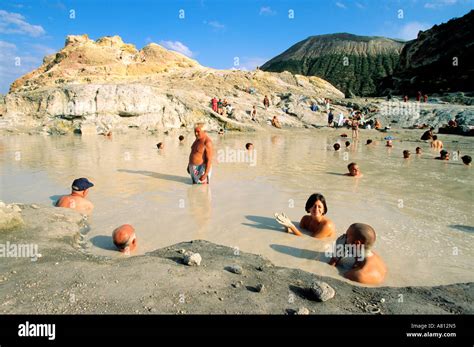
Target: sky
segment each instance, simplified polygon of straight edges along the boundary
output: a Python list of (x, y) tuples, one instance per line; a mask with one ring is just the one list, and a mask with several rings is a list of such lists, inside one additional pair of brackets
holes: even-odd
[(105, 36), (120, 35), (125, 43), (132, 43), (139, 49), (153, 42), (186, 55), (196, 60), (202, 65), (220, 69), (236, 68), (251, 70), (284, 51), (296, 43), (314, 35), (344, 32), (360, 35), (379, 36), (408, 40), (416, 38), (418, 31), (428, 29), (456, 17), (461, 17), (474, 8), (474, 0), (239, 0), (44, 0), (26, 1), (0, 0), (0, 93), (7, 93), (10, 85), (14, 80), (40, 66), (44, 56), (57, 52), (63, 47), (67, 35), (87, 34), (93, 40)]

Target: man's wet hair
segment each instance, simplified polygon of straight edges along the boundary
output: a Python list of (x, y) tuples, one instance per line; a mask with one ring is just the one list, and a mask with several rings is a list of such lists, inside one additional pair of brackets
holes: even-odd
[(403, 156), (406, 157), (407, 157), (411, 154), (409, 150), (404, 150), (403, 152)]
[(339, 143), (335, 143), (333, 146), (333, 147), (336, 151), (340, 149), (340, 144)]
[(348, 228), (353, 230), (354, 240), (358, 240), (362, 242), (364, 244), (365, 250), (370, 250), (373, 246), (376, 240), (376, 234), (374, 229), (369, 225), (362, 223), (354, 223)]
[(179, 136), (179, 141), (183, 141), (184, 140), (184, 136), (182, 135)]
[(160, 142), (156, 145), (158, 149), (164, 144), (161, 142)]
[(462, 157), (461, 158), (464, 164), (469, 165), (472, 161), (472, 157), (468, 155), (465, 155)]
[(247, 143), (245, 146), (247, 150), (248, 150), (251, 145), (254, 145), (251, 143)]
[(416, 147), (416, 151), (417, 151), (421, 150), (421, 147)]
[(347, 168), (348, 168), (349, 171), (351, 168), (352, 167), (358, 164), (354, 162), (350, 162), (352, 163), (348, 164)]
[(346, 147), (350, 146), (351, 143), (348, 141), (346, 141), (345, 144)]
[(435, 135), (434, 134), (432, 138), (434, 139), (432, 140), (437, 140), (437, 136)]
[(318, 193), (313, 193), (308, 199), (305, 206), (305, 210), (309, 213), (311, 208), (312, 208), (317, 201), (321, 201), (322, 205), (323, 203), (324, 210), (323, 214), (324, 216), (327, 212), (328, 211), (325, 197), (322, 194)]
[(370, 139), (368, 139), (366, 143), (366, 145), (368, 145), (372, 143), (373, 141)]

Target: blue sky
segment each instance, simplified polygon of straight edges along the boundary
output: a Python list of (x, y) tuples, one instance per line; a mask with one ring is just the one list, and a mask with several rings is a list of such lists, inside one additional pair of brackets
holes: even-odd
[[(417, 32), (456, 17), (461, 17), (474, 7), (474, 0), (249, 0), (114, 0), (46, 0), (26, 1), (0, 0), (0, 93), (6, 93), (10, 85), (15, 79), (41, 65), (43, 57), (62, 48), (67, 34), (88, 34), (93, 40), (108, 35), (120, 35), (125, 42), (135, 44), (138, 50), (150, 42), (154, 42), (192, 57), (203, 65), (221, 69), (234, 67), (235, 56), (239, 58), (239, 69), (252, 69), (309, 36), (329, 33), (346, 32), (360, 35), (383, 36), (408, 40), (416, 37)], [(290, 10), (294, 17), (290, 18)]]

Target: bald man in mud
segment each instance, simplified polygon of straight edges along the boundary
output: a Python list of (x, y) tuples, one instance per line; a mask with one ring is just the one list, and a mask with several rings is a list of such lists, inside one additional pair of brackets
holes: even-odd
[[(376, 285), (380, 284), (384, 281), (387, 270), (382, 258), (372, 250), (374, 244), (376, 239), (376, 235), (374, 229), (369, 225), (361, 223), (353, 223), (347, 230), (345, 234), (338, 238), (335, 244), (340, 244), (345, 246), (357, 246), (355, 250), (362, 250), (361, 254), (354, 254), (351, 256), (355, 256), (355, 262), (351, 270), (345, 273), (344, 277), (350, 280), (361, 283), (366, 284)], [(344, 256), (343, 254), (336, 254), (329, 262), (330, 265), (337, 265)]]
[(187, 171), (191, 176), (193, 184), (209, 184), (212, 172), (211, 165), (212, 167), (213, 149), (212, 142), (211, 140), (203, 129), (203, 123), (198, 123), (195, 128), (194, 131), (196, 139), (192, 145), (188, 164)]

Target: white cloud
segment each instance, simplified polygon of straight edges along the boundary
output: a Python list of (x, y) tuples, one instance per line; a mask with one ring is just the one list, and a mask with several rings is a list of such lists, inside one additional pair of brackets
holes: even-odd
[(266, 15), (271, 16), (276, 14), (276, 11), (271, 9), (271, 7), (267, 6), (263, 6), (265, 7), (261, 7), (260, 10), (259, 15)]
[(358, 8), (363, 9), (366, 7), (362, 4), (358, 2), (355, 3), (355, 4)]
[(204, 20), (204, 24), (206, 24), (214, 28), (216, 31), (223, 30), (225, 29), (225, 25), (217, 21), (214, 20), (209, 22), (205, 21)]
[(418, 32), (420, 31), (424, 31), (430, 28), (431, 26), (430, 24), (413, 21), (415, 22), (410, 22), (404, 25), (399, 31), (397, 37), (398, 38), (405, 40), (411, 40), (417, 38)]
[(39, 25), (32, 25), (25, 21), (25, 17), (17, 13), (13, 13), (2, 10), (0, 10), (0, 33), (7, 34), (23, 34), (28, 35), (33, 37), (37, 37), (45, 34), (45, 30)]
[(189, 57), (193, 57), (193, 52), (185, 45), (182, 42), (178, 41), (160, 41), (160, 45), (161, 45), (166, 48), (177, 52)]
[(455, 0), (432, 0), (429, 2), (425, 3), (424, 8), (431, 9), (439, 9), (443, 7), (448, 6), (454, 5), (459, 1)]
[(44, 45), (39, 44), (25, 45), (18, 47), (12, 43), (4, 41), (0, 41), (0, 93), (7, 93), (12, 82), (24, 75), (41, 66), (43, 57), (56, 51), (55, 50)]
[(244, 56), (239, 59), (239, 64), (240, 65), (231, 67), (230, 69), (237, 70), (247, 71), (251, 71), (256, 69), (256, 67), (260, 67), (266, 62), (270, 59), (266, 58), (258, 57), (248, 57)]
[(347, 6), (344, 4), (340, 2), (336, 2), (335, 5), (340, 8), (345, 9), (347, 9)]

